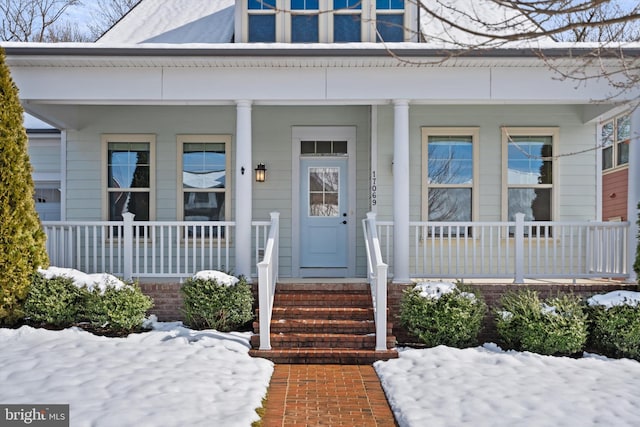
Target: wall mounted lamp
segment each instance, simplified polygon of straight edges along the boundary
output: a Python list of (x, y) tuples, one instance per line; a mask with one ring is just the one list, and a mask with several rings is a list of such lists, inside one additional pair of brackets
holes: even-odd
[(265, 182), (266, 176), (266, 170), (265, 164), (261, 163), (259, 163), (255, 169), (255, 178), (256, 182)]

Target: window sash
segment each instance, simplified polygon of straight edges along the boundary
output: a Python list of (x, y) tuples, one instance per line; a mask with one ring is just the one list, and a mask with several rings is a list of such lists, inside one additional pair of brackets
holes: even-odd
[(502, 163), (503, 173), (503, 220), (514, 221), (516, 213), (525, 213), (525, 221), (554, 221), (555, 209), (554, 178), (557, 174), (557, 162), (553, 159), (558, 141), (558, 128), (502, 128), (503, 148), (503, 159)]
[(628, 151), (630, 139), (630, 131), (631, 133), (630, 122), (631, 118), (630, 113), (626, 113), (609, 120), (601, 125), (600, 144), (602, 148), (602, 170), (606, 171), (612, 169), (628, 164)]
[(187, 221), (223, 221), (229, 217), (230, 183), (230, 147), (231, 137), (227, 135), (178, 135), (178, 169), (180, 173), (178, 187), (178, 210), (182, 220)]
[(478, 202), (476, 188), (478, 180), (478, 154), (477, 145), (479, 137), (479, 128), (434, 128), (424, 127), (422, 131), (422, 174), (423, 178), (422, 183), (423, 188), (422, 199), (422, 219), (430, 221), (472, 221), (476, 219)]

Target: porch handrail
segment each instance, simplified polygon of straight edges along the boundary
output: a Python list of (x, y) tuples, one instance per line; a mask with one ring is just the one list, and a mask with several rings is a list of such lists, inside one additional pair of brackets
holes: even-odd
[(387, 272), (388, 266), (383, 261), (380, 243), (378, 238), (375, 213), (369, 212), (366, 219), (362, 220), (365, 239), (365, 246), (367, 258), (367, 267), (368, 279), (371, 291), (373, 304), (376, 334), (376, 340), (375, 351), (382, 351), (387, 350)]
[(258, 272), (259, 312), (260, 338), (260, 350), (271, 350), (270, 335), (270, 327), (274, 297), (278, 278), (279, 258), (279, 212), (271, 212), (271, 223), (266, 245), (264, 251), (264, 259), (257, 264)]
[[(629, 267), (627, 259), (628, 222), (580, 221), (525, 221), (523, 216), (518, 215), (515, 221), (459, 222), (410, 221), (411, 267), (410, 278), (447, 278), (456, 279), (479, 278), (510, 278), (520, 284), (525, 278), (534, 279), (616, 278), (625, 279), (629, 277)], [(393, 221), (376, 221), (382, 254), (390, 265), (389, 272), (393, 272)]]

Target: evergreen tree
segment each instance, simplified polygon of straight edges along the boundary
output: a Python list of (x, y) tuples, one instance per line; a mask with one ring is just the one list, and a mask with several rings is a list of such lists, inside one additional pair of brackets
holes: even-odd
[(34, 187), (31, 175), (31, 167), (27, 150), (27, 135), (23, 125), (23, 109), (19, 101), (17, 88), (12, 79), (5, 58), (4, 50), (0, 48), (0, 324), (12, 324), (21, 319), (23, 314), (22, 307), (30, 286), (32, 276), (38, 267), (48, 266), (48, 258), (45, 245), (45, 237), (36, 212), (33, 198)]

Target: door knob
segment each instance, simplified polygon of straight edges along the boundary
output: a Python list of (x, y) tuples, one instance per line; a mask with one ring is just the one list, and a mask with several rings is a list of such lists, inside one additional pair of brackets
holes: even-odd
[(343, 223), (341, 224), (347, 224), (347, 221), (345, 220), (341, 222)]

